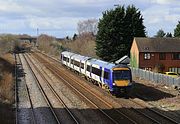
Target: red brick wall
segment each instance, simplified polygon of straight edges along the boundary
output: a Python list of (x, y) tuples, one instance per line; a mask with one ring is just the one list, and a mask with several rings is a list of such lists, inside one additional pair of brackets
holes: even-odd
[(158, 64), (163, 64), (165, 67), (166, 68), (162, 71), (166, 72), (164, 71), (169, 71), (169, 68), (172, 67), (176, 67), (180, 68), (180, 60), (173, 60), (172, 57), (172, 53), (166, 53), (166, 59), (164, 60), (159, 60), (159, 53), (151, 53), (150, 52), (151, 56), (150, 60), (145, 60), (144, 57), (144, 53), (138, 53), (140, 54), (139, 57), (139, 68), (144, 68), (146, 67), (154, 69), (155, 65)]

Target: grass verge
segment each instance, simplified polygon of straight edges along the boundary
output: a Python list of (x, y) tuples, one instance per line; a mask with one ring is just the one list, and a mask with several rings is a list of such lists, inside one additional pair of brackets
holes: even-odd
[(0, 123), (5, 124), (11, 124), (15, 123), (15, 109), (13, 108), (14, 100), (14, 68), (14, 63), (15, 65), (14, 59), (12, 55), (13, 54), (6, 54), (2, 56), (4, 57), (0, 57)]

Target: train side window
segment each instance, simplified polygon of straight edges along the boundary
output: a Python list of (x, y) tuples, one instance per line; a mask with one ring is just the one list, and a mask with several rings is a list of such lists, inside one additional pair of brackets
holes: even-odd
[(71, 60), (71, 64), (73, 64), (74, 63), (72, 59)]
[(109, 79), (109, 72), (104, 71), (104, 77), (105, 79)]
[(66, 61), (69, 62), (69, 58), (66, 58)]
[(92, 73), (97, 75), (100, 76), (101, 76), (101, 70), (97, 68), (93, 67), (92, 68)]
[(84, 63), (81, 63), (81, 68), (84, 69)]
[(66, 57), (63, 56), (63, 60), (66, 61)]
[(80, 62), (74, 60), (74, 65), (79, 67), (80, 66)]
[(90, 71), (90, 67), (91, 66), (87, 65), (87, 71), (91, 72)]

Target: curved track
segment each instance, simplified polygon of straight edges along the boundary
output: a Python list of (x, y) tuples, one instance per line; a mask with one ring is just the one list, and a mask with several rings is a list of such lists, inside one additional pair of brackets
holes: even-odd
[[(48, 64), (49, 63), (48, 61), (43, 59), (44, 58), (39, 57), (38, 60), (44, 63), (46, 63), (46, 65), (48, 65), (48, 69), (55, 73), (55, 74), (65, 82), (71, 87), (72, 87), (72, 90), (73, 89), (79, 90), (74, 87), (75, 88), (73, 88), (72, 84), (71, 84), (67, 81), (67, 78), (69, 78), (74, 81), (75, 81), (77, 85), (78, 83), (78, 86), (85, 90), (93, 96), (100, 100), (103, 104), (107, 106), (108, 108), (113, 109), (113, 106), (99, 97), (99, 96), (94, 93), (89, 89), (88, 89), (79, 83), (78, 82), (75, 78), (74, 80), (73, 78), (68, 76), (68, 73), (64, 72), (63, 73), (59, 74), (59, 70), (61, 69), (58, 70), (59, 67), (51, 62), (51, 64)], [(140, 106), (144, 108), (144, 106), (147, 112), (148, 110), (148, 113), (144, 112), (140, 110), (134, 109), (135, 108), (131, 107), (132, 110), (137, 112), (138, 113), (142, 115), (150, 120), (155, 123), (167, 123), (178, 124), (180, 123), (171, 118), (151, 108), (146, 107), (135, 101), (131, 99), (128, 100), (134, 103), (138, 106)], [(136, 121), (135, 121), (128, 117), (129, 116), (124, 114), (120, 111), (115, 110), (116, 112), (120, 114), (125, 118), (131, 121), (131, 123), (136, 123)], [(49, 57), (52, 60), (57, 62), (58, 61)], [(84, 97), (87, 97), (81, 93), (78, 94), (80, 94)], [(47, 58), (48, 56), (44, 54)], [(62, 72), (62, 70), (60, 71)], [(64, 79), (65, 77), (66, 79)]]
[[(92, 105), (97, 109), (100, 111), (113, 122), (116, 123), (124, 122), (125, 123), (131, 123), (135, 124), (137, 123), (136, 120), (131, 119), (129, 116), (114, 108), (110, 103), (106, 101), (89, 89), (80, 83), (79, 80), (77, 80), (72, 77), (68, 76), (68, 73), (65, 72), (61, 70), (60, 69), (57, 65), (51, 63), (46, 60), (42, 59), (44, 58), (38, 57), (36, 55), (36, 59), (38, 59), (41, 63), (45, 64), (48, 69), (52, 71), (55, 75), (65, 82), (65, 84), (78, 94), (85, 99)], [(113, 113), (109, 113), (100, 108), (105, 108), (113, 111)], [(91, 99), (91, 98), (96, 99), (96, 102)], [(102, 105), (97, 104), (97, 100), (99, 104), (100, 102), (101, 104)]]

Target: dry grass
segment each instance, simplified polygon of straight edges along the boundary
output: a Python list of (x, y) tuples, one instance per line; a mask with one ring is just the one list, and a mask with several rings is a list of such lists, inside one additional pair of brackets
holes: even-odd
[(38, 49), (42, 51), (43, 51), (48, 54), (52, 54), (51, 55), (56, 53), (57, 49), (54, 45), (54, 43), (55, 45), (57, 41), (55, 41), (55, 38), (47, 35), (40, 35), (38, 38), (38, 47), (39, 45)]
[(13, 58), (11, 54), (7, 54), (2, 58), (0, 58), (0, 62), (1, 76), (2, 76), (0, 82), (0, 99), (9, 103), (13, 103), (14, 95), (14, 90), (13, 92), (14, 86), (13, 74), (14, 70), (14, 63)]
[(80, 36), (75, 40), (65, 40), (60, 42), (56, 41), (54, 37), (49, 36), (45, 35), (40, 35), (38, 38), (38, 45), (39, 45), (38, 49), (45, 52), (46, 53), (55, 57), (58, 57), (59, 59), (60, 52), (67, 49), (71, 51), (82, 55), (98, 58), (96, 55), (95, 50), (95, 45), (96, 45), (95, 41), (95, 37), (91, 34), (84, 34)]
[[(5, 54), (4, 56), (0, 58), (0, 73), (1, 77), (0, 82), (0, 115), (1, 115), (0, 119), (0, 123), (6, 124), (6, 123), (10, 124), (15, 122), (14, 109), (13, 110), (14, 96), (14, 79), (13, 75), (14, 71), (14, 65), (15, 63), (12, 55), (10, 54)], [(9, 114), (4, 114), (7, 113)]]
[(82, 55), (89, 56), (97, 58), (95, 51), (95, 44), (96, 46), (95, 41), (95, 37), (91, 35), (85, 35), (78, 37), (76, 40), (72, 41), (66, 41), (62, 42), (62, 46), (69, 49), (73, 52), (74, 52), (78, 53)]
[(13, 88), (14, 90), (13, 83), (13, 78), (12, 74), (7, 72), (8, 73), (4, 73), (3, 76), (3, 77), (0, 83), (0, 96), (1, 100), (5, 101), (7, 103), (13, 103), (14, 101), (14, 93)]

